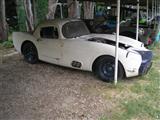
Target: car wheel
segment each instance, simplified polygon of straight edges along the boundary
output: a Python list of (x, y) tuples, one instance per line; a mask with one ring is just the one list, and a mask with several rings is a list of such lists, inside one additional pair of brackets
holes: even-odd
[(22, 53), (24, 56), (24, 58), (28, 63), (33, 64), (37, 63), (38, 61), (38, 55), (36, 47), (30, 42), (25, 43), (22, 47)]
[[(113, 82), (114, 78), (115, 63), (115, 59), (113, 57), (109, 56), (107, 56), (99, 58), (95, 64), (94, 71), (94, 72), (97, 76), (98, 77), (102, 80), (106, 82)], [(122, 66), (120, 62), (119, 61), (118, 68), (118, 79), (122, 79), (124, 75), (124, 71)]]

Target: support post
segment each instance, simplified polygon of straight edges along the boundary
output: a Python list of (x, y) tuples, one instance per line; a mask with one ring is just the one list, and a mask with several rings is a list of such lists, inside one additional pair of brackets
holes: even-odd
[(156, 14), (157, 9), (156, 4), (157, 4), (156, 0), (155, 1), (155, 18), (156, 16), (157, 12)]
[(148, 26), (149, 14), (149, 1), (147, 0), (147, 4), (146, 2), (147, 6), (147, 12), (146, 10), (147, 14), (147, 24)]
[(117, 24), (116, 37), (116, 42), (115, 55), (115, 67), (114, 80), (114, 84), (116, 85), (117, 84), (118, 74), (118, 54), (119, 42), (119, 38), (120, 24), (120, 0), (117, 0)]
[(159, 0), (157, 0), (157, 5), (156, 3), (157, 9), (157, 17), (158, 15), (158, 4)]
[(37, 24), (37, 17), (36, 4), (36, 0), (32, 0), (32, 4), (33, 12), (33, 17), (34, 23), (33, 21), (34, 24), (34, 28)]
[(139, 34), (139, 13), (140, 15), (139, 11), (140, 13), (139, 6), (139, 0), (137, 0), (137, 19), (136, 32), (136, 39), (138, 42)]
[(63, 18), (63, 12), (62, 3), (57, 3), (57, 6), (61, 7), (60, 8), (60, 14), (62, 20)]
[(157, 4), (158, 8), (158, 17), (160, 15), (159, 6), (160, 3), (159, 0)]
[(156, 13), (157, 15), (156, 10), (157, 12), (156, 4), (157, 4), (156, 0), (153, 1), (155, 1), (154, 4), (155, 2), (154, 7), (154, 20), (155, 18), (154, 23), (154, 30), (156, 30)]
[(160, 14), (160, 1), (158, 1), (158, 17)]
[(152, 20), (154, 17), (154, 0), (152, 0)]
[(160, 0), (159, 2), (159, 17), (160, 15)]

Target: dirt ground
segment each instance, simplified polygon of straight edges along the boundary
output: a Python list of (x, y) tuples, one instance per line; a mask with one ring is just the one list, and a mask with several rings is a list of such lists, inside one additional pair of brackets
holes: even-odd
[(109, 83), (105, 83), (96, 78), (93, 74), (89, 72), (85, 72), (57, 66), (41, 62), (35, 65), (31, 65), (25, 62), (21, 55), (16, 55), (9, 57), (5, 58), (4, 62), (0, 66), (0, 120), (97, 120), (101, 118), (105, 113), (109, 114), (114, 106), (114, 101), (106, 100), (103, 94), (99, 94), (99, 90), (109, 85)]

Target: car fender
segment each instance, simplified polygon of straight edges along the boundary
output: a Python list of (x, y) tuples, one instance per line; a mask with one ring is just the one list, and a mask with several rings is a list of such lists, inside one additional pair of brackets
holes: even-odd
[(36, 43), (36, 39), (32, 34), (25, 32), (15, 32), (12, 34), (13, 42), (14, 46), (19, 53), (23, 52), (21, 50), (21, 46), (22, 48), (23, 43), (29, 41), (27, 42), (32, 42), (37, 48)]

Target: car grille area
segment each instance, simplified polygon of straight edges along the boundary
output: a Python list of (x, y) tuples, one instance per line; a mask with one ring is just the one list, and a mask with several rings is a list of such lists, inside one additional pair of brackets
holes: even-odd
[(139, 75), (142, 75), (147, 74), (150, 69), (152, 65), (152, 61), (153, 55), (152, 51), (137, 51), (142, 57), (142, 61), (141, 65), (139, 69)]

